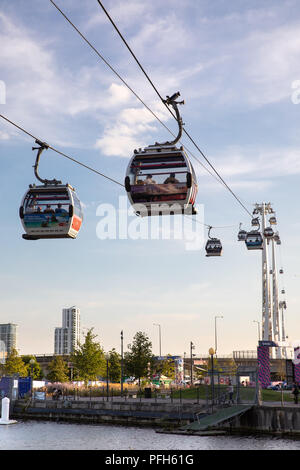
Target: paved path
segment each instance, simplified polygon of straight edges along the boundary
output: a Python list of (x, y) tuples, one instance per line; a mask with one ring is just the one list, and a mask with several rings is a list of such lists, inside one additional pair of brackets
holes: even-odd
[[(179, 405), (184, 404), (207, 405), (207, 401), (203, 399), (183, 399), (175, 398), (171, 399), (170, 397), (166, 398), (147, 398), (141, 397), (135, 398), (129, 397), (131, 398), (116, 396), (107, 398), (106, 396), (102, 397), (78, 397), (71, 396), (67, 397), (60, 398), (60, 401), (66, 399), (74, 401), (85, 401), (102, 402), (135, 403), (140, 403), (138, 402), (147, 403), (161, 403)], [(281, 401), (272, 402), (268, 401), (263, 401), (262, 404), (264, 406), (279, 406), (300, 408), (300, 403), (297, 405), (292, 402), (284, 402), (282, 406)]]

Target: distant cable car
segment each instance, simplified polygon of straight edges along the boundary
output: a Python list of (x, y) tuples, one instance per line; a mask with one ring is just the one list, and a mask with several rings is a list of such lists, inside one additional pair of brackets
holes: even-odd
[(281, 292), (281, 294), (285, 294), (285, 289), (282, 289)]
[(206, 248), (205, 246), (206, 251), (206, 255), (207, 257), (216, 256), (221, 256), (222, 252), (222, 245), (220, 239), (210, 237), (210, 231), (212, 227), (209, 228), (208, 236), (209, 238), (206, 244)]
[(45, 184), (40, 186), (30, 185), (28, 190), (24, 196), (19, 211), (19, 215), (24, 229), (26, 233), (21, 236), (25, 239), (30, 240), (64, 238), (76, 238), (81, 226), (83, 218), (82, 207), (73, 187), (68, 184), (62, 185), (61, 181), (53, 180), (46, 180), (39, 177), (38, 172), (39, 159), (43, 150), (48, 148), (48, 145), (39, 141), (35, 141), (41, 146), (33, 149), (38, 151), (36, 162), (34, 168), (37, 179)]
[(274, 235), (274, 239), (276, 243), (276, 244), (281, 245), (281, 240), (278, 232), (277, 231)]
[(247, 236), (247, 231), (246, 231), (242, 229), (241, 228), (242, 224), (240, 224), (239, 228), (238, 237), (238, 241), (245, 241), (245, 240)]
[(270, 239), (274, 236), (274, 232), (272, 228), (270, 227), (266, 227), (264, 230), (264, 236), (268, 239)]
[(254, 218), (253, 218), (251, 222), (252, 226), (260, 226), (259, 219), (258, 217)]
[(284, 272), (282, 268), (279, 270), (280, 275), (281, 274), (285, 273)]
[(253, 230), (253, 231), (248, 232), (247, 235), (245, 242), (246, 245), (248, 250), (256, 250), (263, 249), (263, 238), (260, 232), (258, 231)]
[(275, 225), (277, 224), (277, 220), (275, 216), (271, 216), (269, 220), (269, 222), (271, 225)]
[(166, 103), (172, 106), (176, 113), (179, 130), (177, 137), (171, 142), (167, 142), (160, 144), (151, 145), (143, 149), (136, 150), (128, 165), (125, 180), (125, 187), (129, 200), (137, 215), (143, 216), (181, 214), (185, 213), (196, 214), (194, 206), (198, 189), (196, 177), (193, 167), (183, 147), (177, 148), (176, 145), (182, 134), (182, 120), (179, 114), (177, 104), (183, 104), (183, 102), (176, 102), (175, 99), (179, 96), (179, 92), (174, 94), (171, 98), (167, 97)]

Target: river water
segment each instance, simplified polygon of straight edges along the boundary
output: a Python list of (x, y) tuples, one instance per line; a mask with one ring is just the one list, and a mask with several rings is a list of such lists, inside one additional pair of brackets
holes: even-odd
[(154, 429), (108, 425), (97, 425), (66, 423), (58, 423), (39, 421), (19, 421), (15, 424), (0, 426), (0, 450), (262, 450), (300, 450), (300, 441), (272, 437), (208, 436), (187, 436), (162, 434), (156, 433)]

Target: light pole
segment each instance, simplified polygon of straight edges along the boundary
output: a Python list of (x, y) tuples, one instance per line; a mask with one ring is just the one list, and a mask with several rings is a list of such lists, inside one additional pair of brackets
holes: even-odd
[(215, 316), (215, 355), (217, 352), (217, 320), (218, 318), (222, 318), (223, 320), (223, 316)]
[(161, 325), (159, 324), (153, 323), (154, 326), (158, 326), (159, 328), (159, 355), (161, 358)]
[(32, 357), (29, 362), (31, 370), (30, 372), (31, 380), (31, 396), (33, 396), (33, 370), (35, 362), (35, 361)]
[(121, 332), (121, 398), (123, 395), (123, 372), (124, 374), (123, 365), (123, 329)]
[(260, 322), (255, 320), (252, 321), (255, 323), (257, 323), (258, 327), (258, 339), (260, 342), (261, 337), (260, 336)]
[(106, 362), (106, 382), (107, 398), (107, 402), (109, 399), (109, 354), (107, 353), (105, 354)]
[(214, 399), (214, 363), (214, 358), (215, 350), (212, 348), (209, 349), (209, 354), (211, 358), (211, 382), (212, 400), (212, 411), (213, 413)]
[(190, 342), (190, 358), (191, 362), (190, 367), (190, 383), (192, 386), (193, 382), (193, 355), (194, 357), (193, 351), (195, 348), (195, 344), (194, 346), (193, 342)]

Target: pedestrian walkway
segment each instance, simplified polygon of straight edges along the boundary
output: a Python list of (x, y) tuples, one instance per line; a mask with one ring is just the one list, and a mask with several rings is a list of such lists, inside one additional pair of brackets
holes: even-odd
[(195, 421), (184, 426), (180, 428), (180, 430), (195, 431), (204, 431), (214, 427), (232, 418), (240, 415), (244, 413), (253, 407), (252, 403), (247, 405), (235, 405), (217, 410), (215, 413), (207, 415), (201, 418), (201, 417)]

